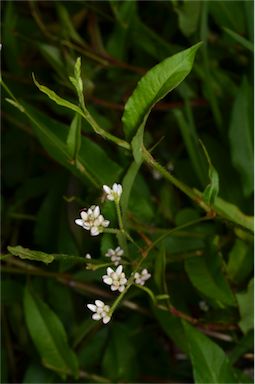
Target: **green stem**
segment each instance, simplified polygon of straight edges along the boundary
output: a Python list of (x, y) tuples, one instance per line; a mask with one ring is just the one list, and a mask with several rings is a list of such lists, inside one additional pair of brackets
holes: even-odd
[(124, 228), (121, 212), (120, 207), (119, 201), (116, 201), (115, 199), (115, 203), (117, 214), (120, 231), (119, 234), (119, 240), (121, 248), (124, 250), (124, 254), (125, 254), (127, 258), (129, 254), (128, 249), (126, 238), (126, 232)]
[(130, 144), (124, 140), (121, 139), (111, 134), (100, 127), (92, 116), (86, 108), (84, 109), (83, 110), (84, 114), (83, 116), (92, 127), (96, 133), (105, 138), (113, 142), (119, 146), (125, 149), (130, 150)]
[(189, 187), (177, 179), (162, 166), (157, 162), (147, 150), (143, 147), (143, 153), (144, 159), (148, 164), (159, 172), (168, 180), (179, 189), (183, 192), (189, 197), (193, 200), (202, 208), (207, 212), (211, 212), (212, 208), (201, 199), (196, 192), (195, 192)]
[(174, 232), (178, 231), (181, 229), (186, 228), (190, 226), (195, 225), (204, 221), (210, 220), (211, 218), (206, 216), (199, 219), (194, 220), (182, 225), (175, 228), (169, 230), (165, 233), (162, 235), (151, 244), (147, 250), (147, 252), (150, 252), (150, 250), (167, 237)]
[(106, 233), (115, 234), (119, 234), (120, 232), (120, 230), (119, 229), (109, 228), (104, 228), (103, 232)]
[(109, 312), (109, 316), (113, 316), (112, 315), (118, 305), (121, 301), (122, 299), (125, 295), (128, 290), (131, 286), (133, 282), (133, 277), (131, 277), (128, 281), (127, 285), (124, 290), (124, 291), (120, 293), (120, 294), (116, 299), (112, 305)]

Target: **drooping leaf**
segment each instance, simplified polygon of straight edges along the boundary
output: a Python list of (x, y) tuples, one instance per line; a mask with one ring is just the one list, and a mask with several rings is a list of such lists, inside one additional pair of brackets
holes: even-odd
[(233, 370), (229, 361), (223, 350), (206, 336), (190, 325), (186, 321), (182, 320), (182, 323), (189, 348), (189, 355), (192, 363), (194, 379), (196, 384), (215, 383), (215, 384), (222, 383), (238, 383)]
[(24, 299), (24, 305), (25, 317), (28, 329), (34, 343), (41, 357), (43, 365), (50, 369), (57, 372), (64, 378), (68, 375), (77, 376), (78, 370), (78, 364), (76, 356), (69, 346), (68, 344), (66, 332), (62, 324), (56, 315), (42, 300), (34, 296), (27, 287), (25, 290)]
[(52, 262), (54, 260), (54, 256), (43, 252), (32, 250), (28, 249), (18, 245), (19, 246), (8, 246), (7, 248), (8, 250), (12, 255), (20, 257), (22, 259), (27, 259), (31, 260), (40, 261), (47, 264)]

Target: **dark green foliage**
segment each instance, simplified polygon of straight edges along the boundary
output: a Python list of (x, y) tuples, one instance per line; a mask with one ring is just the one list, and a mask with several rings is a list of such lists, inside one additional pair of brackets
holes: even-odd
[[(2, 11), (2, 220), (1, 293), (2, 297), (1, 382), (24, 383), (112, 383), (152, 382), (199, 383), (251, 383), (253, 336), (253, 188), (253, 11), (253, 1), (192, 1), (188, 0), (150, 1), (10, 1), (3, 2)], [(119, 245), (124, 249), (123, 264), (127, 279), (138, 268), (147, 268), (151, 276), (144, 286), (132, 285), (125, 291), (108, 324), (92, 320), (88, 305), (99, 299), (110, 305), (121, 296), (101, 281), (108, 265), (114, 268), (105, 252)], [(81, 210), (94, 204), (99, 206), (111, 229), (121, 228), (116, 237), (114, 231), (93, 237), (88, 232), (74, 224)], [(115, 182), (123, 185), (119, 212), (114, 203), (106, 200), (103, 185), (112, 186)]]

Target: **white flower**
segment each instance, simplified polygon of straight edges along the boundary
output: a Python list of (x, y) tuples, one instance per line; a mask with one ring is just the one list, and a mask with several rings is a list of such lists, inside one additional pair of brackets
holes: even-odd
[(111, 290), (113, 291), (117, 290), (120, 292), (121, 292), (125, 289), (125, 285), (127, 282), (127, 280), (123, 271), (122, 273), (123, 267), (122, 265), (119, 265), (115, 272), (112, 268), (108, 267), (107, 270), (107, 275), (102, 276), (104, 283), (108, 284), (106, 285), (111, 285)]
[(122, 254), (123, 256), (124, 251), (118, 246), (115, 250), (111, 249), (109, 249), (105, 255), (106, 257), (110, 257), (112, 262), (116, 265), (116, 266), (120, 264), (121, 258)]
[(95, 304), (87, 304), (87, 306), (92, 312), (96, 312), (92, 315), (92, 319), (97, 320), (98, 320), (102, 319), (104, 324), (108, 323), (109, 322), (111, 318), (109, 315), (110, 307), (100, 300), (95, 300)]
[(86, 259), (91, 259), (91, 256), (88, 252), (85, 256)]
[(141, 273), (136, 272), (134, 275), (135, 283), (136, 284), (144, 286), (142, 285), (144, 285), (146, 280), (148, 280), (151, 276), (150, 272), (149, 274), (147, 270), (148, 269), (143, 269)]
[(209, 307), (207, 303), (203, 300), (202, 299), (199, 303), (199, 306), (202, 311), (207, 312), (209, 309)]
[(110, 222), (109, 221), (104, 219), (103, 215), (100, 214), (100, 210), (99, 206), (92, 205), (86, 212), (86, 210), (82, 210), (80, 214), (81, 218), (82, 219), (76, 219), (75, 222), (77, 225), (82, 226), (82, 227), (90, 232), (92, 236), (96, 236), (103, 231), (104, 228), (109, 226)]
[(122, 192), (122, 188), (121, 184), (118, 184), (114, 183), (112, 187), (112, 189), (108, 186), (107, 185), (103, 185), (103, 188), (106, 194), (107, 199), (111, 201), (114, 201), (119, 202)]

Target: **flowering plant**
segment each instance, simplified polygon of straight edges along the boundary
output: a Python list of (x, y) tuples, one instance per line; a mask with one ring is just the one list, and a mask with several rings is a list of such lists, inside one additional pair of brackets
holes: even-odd
[(32, 382), (117, 383), (150, 382), (239, 383), (248, 382), (252, 366), (253, 240), (253, 205), (252, 91), (252, 1), (188, 1), (148, 2), (145, 7), (138, 1), (56, 1), (3, 2), (2, 43), (3, 146), (2, 231), (2, 382)]

